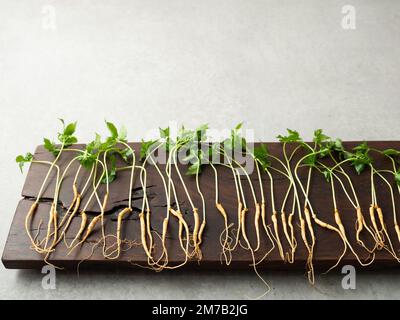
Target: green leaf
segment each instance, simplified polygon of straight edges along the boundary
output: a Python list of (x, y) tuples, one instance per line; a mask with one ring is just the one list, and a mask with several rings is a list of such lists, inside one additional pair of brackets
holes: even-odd
[(318, 129), (314, 131), (314, 136), (313, 140), (316, 144), (320, 146), (321, 144), (330, 140), (330, 137), (326, 136), (328, 135), (323, 134), (322, 129)]
[(288, 135), (284, 136), (282, 135), (278, 135), (277, 138), (278, 138), (280, 142), (284, 143), (288, 143), (301, 142), (302, 140), (298, 132), (294, 130), (288, 129), (287, 128)]
[(366, 142), (364, 142), (359, 145), (353, 148), (354, 151), (358, 151), (364, 153), (368, 152), (369, 150), (369, 148)]
[(75, 123), (71, 123), (66, 126), (63, 132), (64, 135), (66, 136), (70, 136), (74, 134), (76, 130), (77, 122), (73, 122)]
[(342, 145), (342, 140), (340, 139), (336, 139), (334, 143), (334, 147), (333, 147), (335, 151), (339, 151), (339, 152), (344, 150), (343, 143)]
[(151, 148), (158, 140), (152, 140), (146, 141), (142, 140), (140, 154), (140, 159), (141, 161), (145, 160), (149, 153), (152, 151)]
[(101, 140), (101, 136), (100, 135), (96, 133), (95, 139), (86, 146), (86, 151), (89, 153), (93, 154), (98, 153), (100, 149), (102, 144)]
[(165, 139), (170, 137), (170, 128), (168, 127), (164, 129), (160, 128), (159, 127), (160, 136), (161, 138), (165, 138)]
[(365, 164), (363, 163), (356, 163), (354, 166), (357, 173), (357, 174), (361, 174), (364, 170), (365, 168)]
[(62, 124), (63, 128), (63, 132), (65, 128), (65, 123), (64, 119), (60, 118), (58, 119)]
[(201, 172), (201, 170), (200, 163), (198, 162), (195, 163), (189, 166), (188, 171), (187, 169), (186, 175), (196, 175)]
[(197, 128), (196, 131), (196, 137), (198, 142), (204, 141), (207, 138), (206, 133), (209, 127), (208, 128), (208, 124), (203, 124)]
[[(108, 183), (110, 184), (115, 181), (117, 175), (116, 166), (116, 158), (114, 154), (111, 154), (109, 157), (110, 165), (108, 173)], [(107, 184), (107, 176), (105, 175), (101, 181), (102, 184)]]
[(44, 138), (44, 148), (51, 153), (56, 157), (59, 153), (60, 151), (55, 143), (46, 138)]
[(400, 170), (398, 170), (395, 174), (394, 176), (396, 184), (400, 186)]
[(400, 155), (400, 151), (394, 150), (396, 149), (385, 149), (387, 150), (383, 150), (382, 152), (384, 155), (392, 157), (392, 156), (396, 156)]
[(327, 170), (325, 170), (321, 173), (323, 173), (324, 177), (328, 183), (329, 182), (332, 180), (330, 180), (331, 178), (331, 172)]
[(27, 153), (25, 156), (21, 155), (19, 155), (16, 157), (16, 161), (18, 164), (21, 171), (22, 174), (23, 172), (23, 168), (26, 163), (28, 163), (32, 162), (33, 158), (33, 155), (31, 153)]
[(258, 160), (261, 165), (263, 169), (265, 169), (271, 166), (271, 164), (268, 157), (269, 157), (269, 152), (265, 144), (261, 144), (259, 147), (255, 147), (254, 150), (254, 156), (256, 160)]
[(112, 138), (115, 139), (117, 139), (119, 135), (118, 130), (114, 124), (110, 122), (107, 122), (106, 120), (106, 124), (108, 129), (110, 133)]
[(49, 139), (45, 138), (44, 139), (44, 148), (50, 152), (53, 152), (56, 148), (54, 142), (51, 142)]
[(119, 153), (122, 158), (126, 163), (130, 163), (130, 158), (132, 157), (133, 153), (131, 149), (130, 148), (126, 148), (120, 151), (119, 152)]
[(310, 166), (315, 166), (316, 161), (317, 159), (317, 155), (315, 153), (311, 153), (303, 160), (303, 164), (304, 163)]
[(171, 146), (170, 145), (170, 128), (168, 127), (164, 129), (160, 128), (159, 129), (160, 134), (160, 138), (165, 139), (165, 148), (168, 153), (169, 151)]
[(237, 124), (235, 128), (236, 131), (240, 130), (242, 128), (243, 124), (243, 122), (242, 122), (238, 124)]
[(91, 169), (96, 162), (97, 158), (97, 155), (89, 153), (86, 149), (83, 153), (77, 157), (78, 159), (78, 160), (83, 167), (87, 169)]

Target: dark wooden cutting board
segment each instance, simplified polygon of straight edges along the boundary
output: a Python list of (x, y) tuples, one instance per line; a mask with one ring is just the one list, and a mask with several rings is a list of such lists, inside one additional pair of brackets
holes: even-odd
[[(48, 169), (45, 165), (31, 164), (22, 193), (22, 198), (17, 207), (2, 258), (4, 267), (14, 269), (27, 269), (40, 268), (44, 265), (43, 256), (30, 249), (30, 243), (24, 228), (25, 217), (35, 197)], [(230, 268), (221, 264), (220, 234), (223, 229), (223, 220), (215, 207), (214, 172), (207, 165), (200, 176), (200, 184), (206, 200), (207, 218), (207, 227), (204, 234), (203, 257), (201, 263), (192, 260), (184, 267), (204, 269), (248, 268), (252, 262), (250, 252), (238, 247), (233, 254), (233, 260)], [(69, 256), (62, 242), (48, 260), (59, 267), (75, 268), (80, 261), (85, 260), (82, 266), (121, 267), (136, 268), (135, 264), (146, 265), (148, 260), (141, 246), (135, 246), (123, 252), (118, 260), (106, 260), (98, 248), (92, 252), (93, 247), (100, 237), (100, 230), (96, 229), (87, 242)], [(342, 242), (336, 233), (314, 225), (317, 240), (314, 259), (316, 269), (324, 270), (336, 262), (343, 249)], [(116, 181), (111, 184), (111, 197), (108, 204), (105, 226), (107, 234), (116, 234), (117, 214), (128, 202), (130, 171), (120, 171)], [(161, 234), (163, 220), (166, 214), (166, 199), (161, 179), (153, 166), (148, 166), (148, 195), (150, 199), (152, 229)], [(310, 198), (315, 211), (321, 220), (334, 224), (333, 209), (330, 185), (324, 179), (322, 175), (315, 172), (312, 177)], [(280, 258), (276, 249), (258, 267), (264, 269), (305, 270), (307, 255), (301, 238), (298, 217), (294, 221), (298, 246), (294, 264), (284, 263)], [(233, 176), (229, 169), (218, 166), (219, 177), (220, 199), (228, 214), (230, 223), (237, 223), (237, 202)], [(337, 201), (348, 236), (361, 259), (368, 259), (368, 253), (356, 244), (355, 237), (356, 212), (337, 183)], [(133, 200), (134, 211), (123, 223), (122, 238), (140, 241), (140, 225), (138, 217), (142, 203), (143, 194), (139, 180), (136, 175), (133, 191)], [(31, 233), (35, 234), (41, 221), (40, 239), (45, 236), (50, 203), (53, 198), (55, 178), (53, 174), (45, 191), (43, 198), (31, 224)], [(371, 197), (369, 172), (365, 172), (359, 176), (349, 166), (343, 166), (351, 177), (358, 195), (364, 215), (369, 222), (368, 211)], [(396, 250), (400, 249), (394, 229), (391, 203), (389, 190), (382, 180), (376, 178), (376, 186), (379, 203), (385, 215), (385, 221)], [(171, 217), (167, 244), (171, 265), (179, 264), (184, 258), (177, 239), (178, 225), (177, 220)], [(71, 183), (79, 163), (75, 162), (61, 187), (59, 213), (63, 214), (71, 202), (72, 198)], [(255, 209), (248, 183), (244, 177), (243, 182), (246, 198), (250, 208), (247, 218), (247, 230), (251, 243), (255, 245), (254, 215)], [(366, 269), (399, 267), (400, 265), (386, 251), (379, 251), (376, 256), (375, 262)], [(180, 204), (190, 227), (193, 228), (193, 217), (189, 202), (180, 183), (174, 175)], [(288, 185), (287, 179), (273, 171), (275, 183), (275, 200), (279, 210)], [(195, 204), (201, 209), (201, 200), (197, 191), (194, 177), (184, 176), (187, 186)], [(267, 220), (271, 223), (270, 183), (267, 175), (263, 173), (263, 182), (267, 204)], [(400, 142), (369, 142), (370, 145), (379, 149), (393, 148), (400, 149)], [(81, 220), (78, 215), (74, 218), (66, 238), (71, 241), (79, 228)], [(390, 161), (384, 157), (374, 154), (374, 163), (377, 168), (390, 168)], [(35, 153), (35, 159), (52, 161), (54, 157), (39, 146)], [(271, 247), (266, 237), (262, 232), (262, 247), (256, 254), (257, 259), (262, 257)], [(282, 148), (280, 143), (266, 143), (271, 153), (282, 159)], [(59, 163), (61, 170), (75, 156), (73, 152), (63, 153)], [(359, 265), (353, 256), (349, 251), (341, 263)], [(100, 211), (94, 202), (88, 208), (90, 219)], [(259, 187), (256, 172), (251, 177), (259, 198)], [(307, 169), (303, 168), (299, 171), (302, 182), (306, 183)], [(84, 169), (78, 181), (81, 188), (88, 173)], [(160, 241), (154, 236), (156, 241), (155, 256), (160, 254)], [(281, 240), (286, 250), (290, 249), (280, 229)], [(132, 143), (138, 157), (141, 144)], [(356, 142), (346, 142), (345, 146), (350, 149)], [(287, 205), (286, 212), (290, 212), (292, 196)], [(396, 192), (396, 205), (400, 208), (399, 196)], [(103, 185), (99, 191), (100, 195), (104, 195), (105, 189)], [(393, 177), (387, 176), (390, 181), (394, 185)], [(83, 197), (83, 205), (88, 198)], [(182, 167), (183, 174), (186, 169)]]

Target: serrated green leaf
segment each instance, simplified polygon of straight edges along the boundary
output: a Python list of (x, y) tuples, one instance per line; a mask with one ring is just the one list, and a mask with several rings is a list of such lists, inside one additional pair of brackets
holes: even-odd
[(63, 133), (65, 136), (69, 136), (74, 134), (76, 130), (77, 122), (73, 122), (75, 123), (71, 123), (66, 126)]
[(354, 151), (358, 151), (364, 153), (368, 152), (369, 151), (369, 147), (366, 142), (364, 142), (360, 144), (353, 148)]
[(109, 122), (106, 121), (106, 125), (111, 135), (111, 136), (113, 139), (117, 139), (119, 135), (117, 127), (113, 124), (114, 123)]
[(18, 164), (21, 171), (22, 174), (23, 172), (23, 168), (26, 163), (28, 163), (32, 162), (33, 158), (33, 155), (31, 153), (27, 153), (25, 156), (21, 155), (19, 155), (16, 157), (16, 161)]
[(263, 169), (269, 168), (271, 164), (268, 157), (269, 157), (269, 152), (266, 145), (265, 144), (261, 144), (259, 147), (255, 147), (254, 150), (254, 156), (256, 160), (258, 160), (261, 165)]
[(288, 143), (301, 142), (302, 140), (300, 137), (299, 133), (296, 131), (295, 130), (287, 129), (288, 135), (284, 136), (282, 135), (278, 135), (277, 138), (278, 138), (280, 142), (284, 143)]
[(308, 155), (303, 161), (303, 163), (304, 163), (310, 166), (314, 166), (316, 162), (317, 158), (317, 155), (314, 153), (312, 153)]
[(383, 150), (382, 152), (384, 155), (392, 157), (392, 156), (396, 156), (400, 155), (400, 151), (394, 150), (396, 149), (385, 149), (387, 150)]
[(146, 141), (142, 140), (140, 154), (140, 159), (141, 161), (145, 160), (148, 155), (151, 151), (151, 147), (159, 140), (154, 140)]
[(326, 136), (328, 135), (323, 134), (323, 130), (322, 129), (318, 129), (314, 131), (314, 135), (313, 140), (316, 144), (320, 146), (321, 144), (330, 140), (330, 137)]

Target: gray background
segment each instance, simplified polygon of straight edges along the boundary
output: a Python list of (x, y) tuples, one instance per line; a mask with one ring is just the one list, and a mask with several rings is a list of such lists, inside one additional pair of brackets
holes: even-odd
[[(0, 227), (0, 247), (2, 251), (24, 179), (14, 163), (15, 154), (34, 149), (44, 136), (52, 135), (58, 128), (57, 117), (79, 121), (79, 135), (84, 142), (91, 138), (94, 130), (102, 132), (104, 118), (128, 125), (131, 140), (141, 139), (150, 129), (167, 124), (171, 120), (191, 126), (206, 122), (215, 127), (230, 127), (240, 121), (255, 131), (257, 140), (270, 140), (287, 127), (296, 128), (309, 138), (314, 128), (323, 127), (330, 135), (348, 139), (399, 139), (400, 25), (400, 0), (348, 1), (293, 0), (279, 1), (218, 0), (188, 1), (181, 0), (151, 1), (10, 1), (0, 0), (0, 120), (2, 160), (0, 171), (1, 222)], [(41, 273), (34, 271), (9, 271), (0, 266), (0, 298), (168, 298), (191, 299), (214, 298), (251, 298), (260, 295), (264, 288), (253, 273), (183, 273), (156, 274), (140, 272), (84, 272), (79, 279), (75, 274), (58, 273), (56, 291), (46, 291), (41, 288)], [(346, 291), (341, 288), (341, 277), (338, 271), (330, 276), (318, 279), (315, 289), (309, 286), (303, 274), (263, 274), (274, 288), (267, 298), (399, 298), (399, 275), (395, 273), (358, 274), (356, 291)], [(341, 27), (342, 5), (354, 5), (357, 13), (357, 30), (345, 30)], [(46, 28), (49, 9), (55, 13), (55, 30)]]

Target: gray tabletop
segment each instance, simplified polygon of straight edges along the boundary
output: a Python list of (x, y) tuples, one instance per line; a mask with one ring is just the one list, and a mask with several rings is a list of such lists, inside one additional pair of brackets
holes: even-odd
[[(1, 201), (0, 248), (2, 252), (24, 178), (14, 163), (15, 154), (34, 149), (44, 136), (51, 136), (58, 128), (57, 117), (79, 121), (79, 135), (82, 141), (90, 140), (95, 129), (104, 134), (103, 123), (105, 118), (128, 125), (130, 140), (137, 140), (158, 127), (176, 122), (192, 126), (205, 122), (216, 128), (228, 128), (243, 120), (248, 129), (254, 129), (256, 140), (271, 140), (288, 127), (297, 129), (309, 138), (315, 128), (324, 128), (328, 134), (346, 139), (399, 139), (400, 129), (399, 85), (400, 81), (400, 1), (352, 0), (350, 8), (348, 1), (291, 0), (287, 1), (208, 0), (202, 1), (102, 1), (59, 2), (47, 0), (42, 2), (0, 0), (0, 123), (2, 156), (0, 193)], [(226, 298), (244, 299), (257, 297), (265, 289), (253, 272), (195, 273), (178, 271), (170, 273), (84, 271), (78, 279), (76, 273), (57, 272), (56, 290), (45, 290), (42, 286), (42, 274), (38, 271), (9, 271), (0, 266), (0, 298), (97, 298), (177, 298), (181, 299)], [(309, 299), (314, 298), (399, 298), (400, 273), (392, 271), (364, 273), (356, 266), (356, 290), (345, 290), (342, 285), (343, 276), (338, 269), (330, 275), (317, 277), (317, 285), (311, 288), (302, 272), (287, 274), (262, 272), (273, 289), (266, 299), (283, 298)]]

